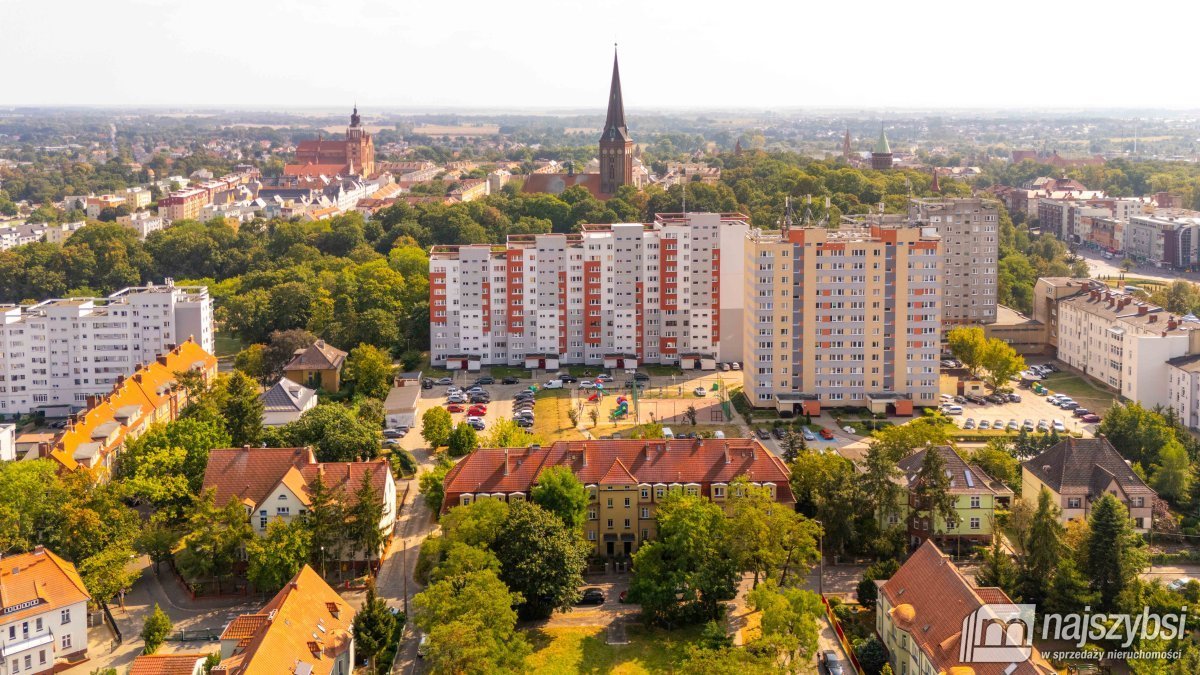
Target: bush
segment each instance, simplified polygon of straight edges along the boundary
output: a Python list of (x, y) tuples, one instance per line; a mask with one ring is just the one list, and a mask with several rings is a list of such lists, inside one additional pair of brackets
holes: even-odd
[(146, 618), (140, 635), (145, 643), (143, 654), (154, 654), (171, 632), (173, 625), (170, 619), (156, 602), (153, 612)]

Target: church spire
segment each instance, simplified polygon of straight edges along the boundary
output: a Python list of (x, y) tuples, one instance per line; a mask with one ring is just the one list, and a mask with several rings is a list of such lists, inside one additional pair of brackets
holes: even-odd
[(357, 105), (355, 102), (353, 109), (350, 126), (353, 127), (360, 127), (361, 119), (357, 109)]
[(618, 61), (616, 49), (616, 44), (614, 44), (614, 56), (613, 67), (606, 121), (602, 138), (612, 140), (629, 140), (625, 119)]

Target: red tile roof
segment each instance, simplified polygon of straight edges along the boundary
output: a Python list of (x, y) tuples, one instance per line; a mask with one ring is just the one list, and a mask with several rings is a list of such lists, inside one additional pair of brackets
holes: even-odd
[(775, 482), (777, 498), (782, 502), (794, 502), (789, 483), (789, 472), (783, 462), (752, 439), (700, 439), (696, 440), (649, 440), (558, 441), (547, 447), (522, 449), (481, 449), (469, 455), (450, 470), (445, 480), (446, 499), (443, 508), (457, 504), (460, 494), (482, 492), (528, 492), (543, 469), (560, 465), (567, 466), (586, 484), (621, 481), (629, 483), (698, 483), (704, 486), (745, 476), (753, 482)]
[(369, 476), (378, 495), (383, 496), (390, 473), (386, 460), (380, 459), (369, 462), (345, 462), (317, 463), (310, 448), (228, 448), (211, 450), (205, 473), (203, 489), (215, 489), (216, 504), (224, 505), (232, 498), (252, 506), (259, 506), (282, 481), (301, 501), (308, 498), (308, 488), (319, 473), (327, 487), (340, 497), (344, 505), (352, 505), (354, 493), (360, 486), (364, 476)]
[[(935, 670), (946, 673), (959, 664), (959, 651), (964, 619), (984, 604), (990, 602), (1010, 604), (1011, 600), (998, 588), (976, 589), (929, 539), (917, 549), (892, 577), (879, 587), (892, 609), (894, 625), (909, 634), (917, 648), (928, 656)], [(1019, 664), (1013, 671), (1006, 671), (1010, 663), (971, 663), (975, 675), (1052, 675), (1055, 671), (1045, 663), (1035, 649), (1033, 658)]]
[(141, 655), (136, 658), (130, 668), (128, 675), (193, 675), (196, 671), (197, 665), (203, 663), (207, 656), (203, 653), (182, 653), (178, 654), (163, 654)]

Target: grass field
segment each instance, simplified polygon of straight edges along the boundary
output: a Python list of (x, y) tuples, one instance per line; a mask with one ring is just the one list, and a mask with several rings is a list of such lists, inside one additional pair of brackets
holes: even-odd
[(1117, 395), (1093, 385), (1081, 376), (1070, 373), (1054, 373), (1043, 379), (1043, 384), (1054, 393), (1064, 393), (1070, 396), (1082, 406), (1102, 416), (1107, 413)]
[(238, 338), (227, 333), (218, 332), (214, 339), (215, 356), (220, 357), (234, 356), (244, 348), (242, 341)]
[(564, 675), (580, 673), (611, 673), (622, 675), (678, 672), (687, 650), (699, 637), (700, 627), (668, 631), (631, 626), (627, 630), (628, 645), (607, 645), (605, 638), (605, 629), (600, 627), (566, 627), (530, 630), (527, 635), (535, 650), (525, 661), (525, 672), (546, 675)]

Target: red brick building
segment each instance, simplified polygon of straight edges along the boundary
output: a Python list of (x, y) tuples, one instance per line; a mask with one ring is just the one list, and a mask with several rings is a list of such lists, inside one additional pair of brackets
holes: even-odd
[(351, 122), (346, 131), (345, 140), (326, 140), (319, 138), (315, 140), (303, 141), (297, 147), (294, 163), (285, 167), (285, 176), (337, 175), (348, 176), (352, 175), (371, 176), (376, 171), (372, 136), (361, 125), (361, 119), (356, 106), (351, 116)]

